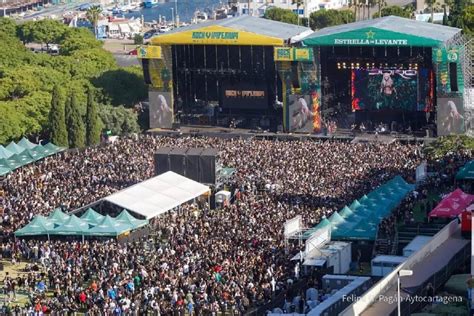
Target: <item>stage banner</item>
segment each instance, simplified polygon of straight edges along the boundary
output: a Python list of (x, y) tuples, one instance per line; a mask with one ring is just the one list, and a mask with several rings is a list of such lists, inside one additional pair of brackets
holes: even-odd
[(161, 46), (156, 46), (151, 45), (147, 46), (140, 46), (137, 50), (137, 58), (140, 59), (161, 59), (162, 57), (162, 51)]
[(274, 61), (294, 61), (309, 62), (313, 62), (313, 48), (303, 48), (283, 47), (274, 47)]
[[(464, 90), (464, 81), (461, 61), (459, 56), (463, 53), (461, 47), (457, 46), (455, 46), (448, 48), (440, 47), (433, 50), (432, 59), (437, 71), (437, 93), (438, 97), (447, 96), (454, 94), (458, 95), (462, 95)], [(451, 91), (451, 80), (454, 76), (457, 82), (457, 91)], [(455, 74), (451, 73), (455, 71)]]
[(149, 59), (149, 71), (151, 82), (151, 86), (149, 92), (149, 120), (150, 128), (161, 128), (168, 129), (172, 128), (174, 121), (173, 84), (172, 63), (172, 54), (170, 46), (162, 46), (160, 50), (161, 59), (153, 58)]
[(261, 46), (280, 46), (284, 45), (284, 41), (282, 39), (274, 37), (261, 35), (254, 33), (226, 27), (218, 26), (209, 26), (191, 30), (166, 33), (162, 35), (151, 38), (151, 45), (191, 45), (195, 44), (202, 45), (208, 44), (213, 45), (255, 45), (257, 44)]

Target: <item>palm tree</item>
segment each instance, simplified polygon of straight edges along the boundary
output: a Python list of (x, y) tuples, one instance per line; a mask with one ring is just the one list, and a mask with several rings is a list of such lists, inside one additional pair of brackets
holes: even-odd
[(348, 3), (349, 8), (354, 8), (354, 16), (356, 22), (358, 19), (357, 13), (357, 9), (358, 5), (357, 0), (349, 0), (349, 5)]
[(376, 3), (377, 0), (368, 0), (368, 11), (367, 15), (368, 19), (371, 19), (372, 18), (371, 9), (375, 7)]
[(293, 5), (296, 4), (297, 10), (297, 24), (300, 25), (300, 19), (299, 10), (300, 6), (304, 4), (304, 0), (292, 0), (292, 3)]
[(91, 6), (87, 11), (86, 15), (88, 20), (93, 24), (94, 32), (94, 34), (97, 38), (97, 29), (99, 18), (102, 12), (101, 8), (98, 6)]
[(425, 4), (427, 5), (430, 10), (431, 14), (431, 23), (434, 23), (434, 12), (435, 6), (437, 2), (437, 0), (425, 0)]
[(378, 17), (381, 17), (381, 12), (382, 8), (386, 6), (387, 4), (388, 3), (384, 0), (377, 0), (378, 12)]

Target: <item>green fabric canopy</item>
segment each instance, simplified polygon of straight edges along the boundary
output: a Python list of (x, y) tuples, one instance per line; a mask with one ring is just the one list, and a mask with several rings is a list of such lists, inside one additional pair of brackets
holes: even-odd
[(343, 217), (337, 212), (335, 212), (328, 218), (332, 225), (339, 224), (345, 221)]
[(474, 160), (471, 160), (460, 169), (456, 175), (456, 179), (459, 180), (470, 180), (474, 179)]
[(52, 231), (54, 227), (54, 223), (50, 221), (45, 217), (41, 215), (36, 215), (31, 222), (22, 228), (18, 230), (13, 234), (18, 237), (26, 236), (41, 235), (47, 235)]
[(18, 145), (22, 147), (23, 148), (28, 149), (32, 149), (36, 147), (38, 145), (34, 144), (24, 137), (18, 142)]
[(0, 158), (4, 158), (5, 159), (10, 157), (15, 153), (13, 153), (4, 147), (5, 146), (0, 145)]
[(89, 230), (89, 225), (86, 221), (82, 220), (76, 216), (75, 215), (71, 215), (63, 224), (61, 224), (55, 228), (49, 233), (52, 235), (81, 235), (83, 236), (87, 234)]
[(96, 225), (100, 223), (103, 220), (104, 216), (98, 213), (94, 210), (92, 208), (88, 208), (86, 212), (81, 216), (81, 219), (89, 223), (89, 224)]
[(87, 235), (96, 236), (104, 236), (113, 237), (118, 236), (129, 231), (133, 229), (133, 227), (117, 221), (108, 215), (106, 215), (99, 224), (86, 231)]
[(48, 219), (56, 223), (62, 224), (63, 223), (68, 220), (70, 216), (64, 213), (60, 208), (57, 208), (53, 210), (53, 211), (48, 217)]
[(20, 146), (14, 142), (12, 141), (7, 145), (6, 149), (15, 154), (18, 154), (23, 152), (26, 148), (24, 148)]
[(118, 222), (127, 225), (129, 225), (135, 229), (144, 226), (148, 224), (148, 220), (141, 220), (134, 217), (126, 210), (125, 209), (114, 219)]

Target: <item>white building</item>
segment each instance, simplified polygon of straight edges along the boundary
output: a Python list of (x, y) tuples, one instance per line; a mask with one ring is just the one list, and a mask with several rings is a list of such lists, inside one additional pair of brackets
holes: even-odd
[(297, 13), (302, 17), (308, 17), (311, 13), (320, 9), (339, 9), (348, 4), (348, 0), (301, 0), (301, 4), (299, 7), (292, 2), (297, 2), (292, 0), (234, 0), (233, 4), (237, 9), (237, 15), (244, 15), (249, 13), (249, 3), (250, 5), (250, 15), (257, 16), (263, 16), (265, 12), (268, 8), (275, 7), (292, 10), (293, 12)]

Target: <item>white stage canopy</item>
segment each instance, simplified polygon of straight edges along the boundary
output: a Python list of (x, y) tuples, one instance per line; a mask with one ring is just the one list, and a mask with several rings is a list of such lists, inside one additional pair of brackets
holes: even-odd
[(109, 196), (103, 199), (111, 203), (143, 216), (147, 219), (151, 219), (195, 198), (205, 194), (210, 191), (209, 187), (180, 175), (170, 171), (142, 182), (120, 191)]

